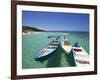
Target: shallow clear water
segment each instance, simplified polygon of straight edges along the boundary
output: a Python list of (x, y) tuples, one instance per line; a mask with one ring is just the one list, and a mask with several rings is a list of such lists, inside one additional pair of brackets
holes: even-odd
[[(37, 34), (23, 35), (22, 38), (22, 69), (38, 68), (42, 68), (57, 67), (64, 67), (75, 66), (74, 59), (73, 60), (73, 55), (72, 53), (69, 55), (68, 56), (60, 46), (56, 51), (57, 52), (54, 52), (52, 56), (45, 61), (41, 63), (42, 62), (37, 61), (36, 62), (34, 58), (37, 51), (45, 47), (47, 47), (48, 43), (49, 43), (53, 40), (50, 38), (48, 38), (48, 36), (55, 35), (59, 36), (60, 34), (60, 37), (62, 32), (42, 32)], [(71, 44), (74, 45), (75, 42), (78, 42), (80, 46), (82, 46), (89, 54), (89, 33), (87, 32), (65, 32), (70, 34), (67, 36)]]

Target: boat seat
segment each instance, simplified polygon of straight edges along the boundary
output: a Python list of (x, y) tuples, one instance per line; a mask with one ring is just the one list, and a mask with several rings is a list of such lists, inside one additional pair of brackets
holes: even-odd
[(82, 51), (82, 49), (73, 49), (73, 50), (78, 52)]

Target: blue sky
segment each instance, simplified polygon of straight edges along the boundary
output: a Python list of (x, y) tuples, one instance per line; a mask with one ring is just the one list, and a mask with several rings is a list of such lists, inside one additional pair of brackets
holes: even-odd
[(43, 30), (54, 31), (83, 31), (81, 32), (85, 31), (88, 32), (89, 30), (89, 14), (85, 14), (73, 13), (64, 13), (56, 12), (58, 13), (54, 12), (41, 12), (37, 11), (39, 12), (33, 11), (23, 11), (22, 14), (22, 25), (25, 26), (35, 27)]

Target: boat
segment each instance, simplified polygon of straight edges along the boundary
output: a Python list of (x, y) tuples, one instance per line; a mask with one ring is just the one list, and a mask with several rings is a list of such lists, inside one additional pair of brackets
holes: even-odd
[(48, 38), (56, 38), (54, 37), (59, 38), (61, 37), (59, 36), (53, 35), (49, 35), (51, 36), (48, 36)]
[(66, 53), (70, 53), (72, 48), (72, 46), (68, 40), (67, 37), (64, 36), (64, 37), (61, 42), (61, 46)]
[(73, 46), (72, 48), (74, 59), (76, 66), (80, 67), (89, 66), (90, 62), (89, 59), (89, 55), (84, 49), (82, 46)]
[(52, 40), (47, 47), (42, 49), (38, 51), (35, 57), (35, 60), (38, 61), (45, 61), (46, 60), (55, 52), (59, 45), (59, 38), (56, 38)]

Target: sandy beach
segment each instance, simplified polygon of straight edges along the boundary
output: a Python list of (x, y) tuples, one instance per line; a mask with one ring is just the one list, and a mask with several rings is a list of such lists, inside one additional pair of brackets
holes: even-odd
[(34, 34), (38, 34), (42, 32), (38, 32), (32, 31), (30, 32), (26, 32), (28, 33), (22, 32), (22, 35), (27, 35)]

